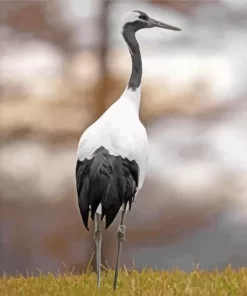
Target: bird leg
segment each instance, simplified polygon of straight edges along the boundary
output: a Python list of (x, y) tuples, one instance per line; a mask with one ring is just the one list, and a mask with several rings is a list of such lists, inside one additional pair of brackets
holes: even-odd
[(100, 287), (101, 267), (101, 250), (102, 236), (100, 228), (100, 214), (96, 213), (95, 216), (95, 229), (94, 238), (96, 246), (96, 265), (97, 281), (97, 285), (99, 289)]
[(118, 275), (119, 268), (119, 264), (121, 252), (122, 244), (125, 240), (125, 232), (126, 226), (123, 225), (124, 217), (125, 213), (124, 209), (122, 212), (120, 225), (119, 225), (118, 229), (117, 238), (118, 242), (117, 257), (116, 265), (115, 270), (114, 281), (113, 286), (113, 290), (116, 290)]

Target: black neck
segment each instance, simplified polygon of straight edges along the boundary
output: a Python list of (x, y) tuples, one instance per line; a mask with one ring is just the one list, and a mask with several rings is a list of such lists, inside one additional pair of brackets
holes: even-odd
[(128, 85), (128, 89), (130, 89), (134, 91), (140, 86), (142, 77), (142, 63), (140, 50), (139, 45), (137, 41), (135, 36), (135, 32), (136, 32), (131, 25), (127, 25), (125, 26), (124, 26), (122, 34), (128, 46), (130, 53), (132, 61), (132, 70)]

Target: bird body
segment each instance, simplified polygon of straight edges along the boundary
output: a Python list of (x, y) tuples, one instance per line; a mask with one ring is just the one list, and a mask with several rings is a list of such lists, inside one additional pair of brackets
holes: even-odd
[[(139, 110), (141, 93), (139, 89), (134, 92), (126, 88), (122, 96), (92, 125), (84, 132), (79, 142), (77, 155), (79, 163), (87, 161), (88, 163), (95, 156), (95, 152), (101, 147), (104, 148), (108, 155), (107, 158), (111, 157), (111, 162), (118, 157), (129, 162), (136, 161), (136, 191), (133, 197), (133, 200), (138, 190), (142, 188), (146, 173), (148, 161), (148, 142), (146, 130), (141, 122), (139, 118)], [(112, 206), (116, 205), (115, 197), (113, 197), (108, 190), (108, 195), (103, 192), (100, 199), (100, 203), (97, 207), (96, 212), (102, 216), (102, 202), (106, 201), (112, 202)], [(114, 214), (117, 214), (124, 202), (122, 199), (116, 202), (118, 204)], [(89, 202), (87, 205), (87, 210), (92, 209), (93, 205)], [(119, 170), (121, 170), (122, 163), (118, 161)], [(110, 177), (106, 182), (109, 184)], [(115, 202), (109, 200), (111, 197)], [(99, 167), (103, 163), (98, 163)], [(98, 178), (98, 182), (100, 182), (101, 178)], [(95, 186), (100, 185), (95, 182)], [(127, 208), (129, 210), (131, 202)], [(83, 224), (87, 224), (86, 219)], [(90, 202), (94, 202), (93, 198)], [(109, 226), (107, 222), (107, 227)]]
[(146, 13), (139, 11), (134, 11), (127, 16), (122, 29), (122, 35), (128, 47), (130, 53), (132, 64), (132, 69), (128, 85), (120, 98), (106, 110), (102, 116), (84, 132), (79, 141), (77, 153), (78, 158), (76, 166), (76, 178), (78, 199), (78, 203), (82, 219), (85, 227), (89, 230), (88, 223), (90, 211), (91, 213), (91, 219), (94, 220), (95, 228), (94, 236), (96, 245), (96, 255), (97, 285), (100, 286), (101, 247), (102, 239), (100, 227), (101, 220), (105, 219), (105, 225), (106, 229), (112, 224), (120, 209), (122, 213), (117, 235), (118, 243), (117, 257), (113, 288), (115, 291), (117, 283), (121, 246), (125, 239), (125, 226), (123, 226), (126, 209), (130, 209), (133, 202), (138, 191), (142, 188), (147, 170), (148, 158), (148, 143), (147, 134), (145, 129), (139, 118), (139, 113), (141, 94), (142, 64), (141, 55), (139, 45), (134, 34), (141, 29), (156, 27), (173, 30), (180, 31), (180, 29), (155, 20), (149, 17)]

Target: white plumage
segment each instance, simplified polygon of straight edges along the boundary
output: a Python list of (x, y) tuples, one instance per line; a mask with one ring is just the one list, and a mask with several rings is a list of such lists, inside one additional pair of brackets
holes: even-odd
[(88, 127), (81, 137), (79, 142), (77, 155), (79, 160), (88, 159), (92, 158), (93, 152), (101, 146), (105, 147), (112, 155), (121, 157), (136, 161), (139, 167), (139, 183), (138, 190), (142, 188), (147, 170), (148, 160), (148, 140), (146, 130), (139, 118), (139, 111), (141, 95), (140, 87), (135, 91), (126, 88), (126, 89), (122, 95), (95, 123)]

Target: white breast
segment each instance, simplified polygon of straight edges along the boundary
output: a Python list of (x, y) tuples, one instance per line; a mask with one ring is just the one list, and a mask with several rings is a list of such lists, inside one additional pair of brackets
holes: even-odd
[(109, 150), (110, 154), (136, 161), (140, 169), (138, 190), (143, 186), (146, 173), (148, 161), (148, 141), (146, 131), (140, 120), (136, 109), (133, 105), (133, 101), (123, 98), (125, 99), (120, 99), (115, 103), (92, 125), (83, 133), (78, 146), (78, 157), (81, 161), (86, 158), (90, 159), (97, 148), (102, 146)]

